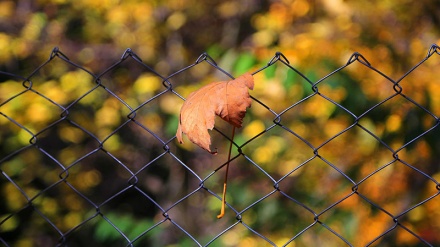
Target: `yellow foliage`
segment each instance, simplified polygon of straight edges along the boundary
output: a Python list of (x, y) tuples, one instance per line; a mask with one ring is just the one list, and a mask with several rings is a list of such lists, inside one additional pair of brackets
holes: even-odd
[(44, 90), (45, 94), (45, 96), (49, 98), (58, 104), (64, 105), (67, 103), (68, 103), (69, 98), (66, 94), (66, 93), (63, 89), (59, 87), (59, 84), (53, 81), (47, 81), (49, 82), (45, 82), (42, 87), (41, 90)]
[(14, 1), (3, 1), (1, 2), (0, 3), (0, 20), (4, 20), (11, 17), (14, 13)]
[(17, 210), (23, 207), (27, 201), (26, 200), (26, 199), (20, 192), (13, 184), (7, 183), (2, 189), (3, 194), (6, 196), (5, 201), (6, 203), (7, 201), (7, 207), (11, 210)]
[(65, 230), (71, 229), (75, 227), (81, 223), (83, 219), (82, 218), (82, 214), (78, 212), (70, 212), (63, 218), (64, 224), (64, 229), (67, 229)]
[(34, 246), (35, 242), (34, 244), (34, 240), (30, 239), (20, 239), (17, 243), (17, 247), (30, 247)]
[(136, 93), (140, 94), (144, 94), (151, 95), (157, 90), (161, 88), (162, 88), (161, 79), (160, 81), (159, 77), (145, 74), (143, 75), (142, 75), (134, 82), (133, 89)]
[(120, 124), (121, 122), (121, 118), (122, 118), (120, 110), (122, 105), (118, 99), (112, 97), (107, 99), (106, 99), (102, 107), (98, 110), (97, 111), (95, 115), (95, 125), (99, 127), (114, 127)]
[(101, 183), (102, 178), (101, 173), (97, 170), (91, 170), (89, 171), (88, 171), (83, 174), (82, 181), (86, 187), (92, 187), (96, 186)]
[[(32, 137), (32, 135), (30, 133), (23, 129), (20, 129), (17, 136), (17, 140), (20, 141), (18, 142), (24, 145), (28, 145), (29, 144)], [(31, 131), (35, 132), (31, 129), (30, 131)]]
[(59, 209), (58, 203), (56, 199), (47, 197), (42, 198), (41, 207), (43, 213), (49, 215), (49, 216), (56, 215)]
[(336, 106), (325, 99), (317, 96), (313, 97), (306, 102), (309, 103), (305, 105), (304, 110), (304, 115), (316, 118), (320, 120), (320, 121), (324, 121), (328, 119), (328, 118), (336, 108)]
[(5, 62), (11, 59), (11, 53), (10, 49), (11, 37), (4, 33), (0, 33), (0, 62), (4, 63)]
[(88, 89), (90, 89), (94, 86), (94, 82), (92, 81), (92, 77), (85, 72), (81, 70), (77, 70), (75, 71), (68, 71), (62, 74), (61, 78), (60, 79), (60, 85), (63, 91), (67, 93), (69, 93), (71, 98), (76, 98), (80, 96), (85, 93)]
[[(2, 232), (7, 232), (15, 230), (19, 225), (20, 224), (19, 220), (15, 217), (13, 217), (6, 220), (2, 225)], [(4, 221), (9, 215), (0, 215), (0, 221)]]
[(401, 126), (402, 121), (400, 116), (395, 114), (393, 114), (388, 117), (386, 121), (386, 127), (389, 132), (394, 132), (399, 130)]
[[(119, 135), (115, 134), (108, 139), (106, 139), (103, 146), (107, 151), (112, 152), (117, 151), (120, 147), (122, 144)], [(108, 137), (104, 135), (103, 135), (103, 137)], [(111, 133), (107, 133), (105, 134), (109, 134)]]
[(183, 13), (179, 12), (175, 12), (167, 19), (167, 23), (168, 27), (172, 30), (177, 30), (184, 25), (186, 21), (186, 17)]
[(230, 246), (233, 247), (237, 246), (237, 245), (240, 241), (241, 236), (242, 232), (240, 235), (238, 231), (229, 231), (227, 232), (226, 232), (223, 238), (224, 238), (223, 244), (226, 246)]
[(257, 244), (260, 242), (256, 239), (251, 237), (246, 237), (244, 238), (243, 238), (237, 246), (240, 247), (254, 246), (256, 247), (261, 245)]
[(308, 1), (302, 0), (295, 0), (290, 6), (290, 7), (292, 14), (298, 17), (302, 17), (309, 13), (310, 9), (310, 4)]
[(57, 158), (58, 158), (61, 163), (65, 166), (67, 166), (69, 165), (76, 160), (76, 154), (78, 150), (72, 149), (65, 149), (61, 150)]
[(177, 116), (180, 112), (180, 108), (183, 103), (183, 101), (179, 98), (171, 94), (167, 94), (162, 96), (161, 96), (159, 105), (160, 103), (161, 110), (165, 112), (165, 113), (172, 114)]
[(248, 139), (249, 139), (261, 133), (265, 128), (264, 123), (260, 120), (255, 120), (244, 126), (243, 133), (243, 135)]
[(51, 118), (51, 116), (54, 112), (51, 111), (46, 104), (44, 104), (41, 102), (34, 102), (36, 103), (30, 105), (28, 109), (26, 109), (26, 115), (31, 122), (40, 123), (44, 123), (48, 122)]
[(59, 135), (64, 141), (69, 142), (75, 143), (79, 143), (83, 140), (85, 133), (81, 130), (75, 127), (63, 127), (59, 129)]

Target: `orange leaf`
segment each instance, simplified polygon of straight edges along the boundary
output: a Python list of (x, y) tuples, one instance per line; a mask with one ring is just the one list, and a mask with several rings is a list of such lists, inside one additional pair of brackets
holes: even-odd
[(216, 115), (220, 116), (224, 120), (236, 127), (241, 127), (246, 111), (251, 105), (251, 100), (248, 89), (253, 89), (254, 81), (251, 74), (247, 73), (233, 80), (229, 81), (213, 82), (191, 93), (181, 108), (179, 123), (176, 135), (179, 142), (183, 144), (182, 133), (185, 133), (192, 142), (215, 155), (217, 153), (210, 150), (211, 140), (208, 131), (213, 129)]

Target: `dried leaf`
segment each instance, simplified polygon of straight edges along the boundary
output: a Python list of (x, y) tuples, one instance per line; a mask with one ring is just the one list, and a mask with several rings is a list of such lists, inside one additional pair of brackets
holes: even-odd
[(191, 141), (206, 150), (214, 154), (210, 149), (211, 141), (208, 131), (213, 129), (216, 115), (220, 116), (224, 120), (236, 127), (241, 127), (246, 111), (251, 105), (251, 100), (248, 89), (253, 89), (254, 81), (251, 74), (247, 73), (233, 80), (229, 81), (213, 82), (191, 93), (181, 108), (179, 123), (176, 135), (179, 142), (183, 144), (182, 133), (185, 133)]

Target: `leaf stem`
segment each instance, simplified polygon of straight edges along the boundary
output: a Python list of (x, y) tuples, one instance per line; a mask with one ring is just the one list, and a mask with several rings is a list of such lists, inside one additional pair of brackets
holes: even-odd
[(222, 199), (221, 211), (219, 215), (217, 215), (218, 220), (219, 219), (221, 218), (225, 215), (225, 211), (226, 197), (227, 185), (228, 173), (231, 156), (232, 147), (233, 141), (235, 134), (235, 126), (233, 126), (231, 140), (229, 148), (228, 157), (226, 165), (226, 169), (225, 173), (223, 190)]

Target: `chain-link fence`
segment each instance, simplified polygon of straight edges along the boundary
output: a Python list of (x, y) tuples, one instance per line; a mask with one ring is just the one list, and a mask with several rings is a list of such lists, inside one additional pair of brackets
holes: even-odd
[[(438, 69), (439, 47), (433, 44), (425, 58), (396, 81), (373, 66), (363, 55), (354, 52), (344, 66), (316, 73), (323, 68), (299, 69), (290, 64), (287, 56), (277, 52), (266, 64), (248, 66), (255, 79), (255, 90), (250, 92), (253, 101), (244, 121), (244, 127), (231, 139), (230, 132), (231, 126), (219, 119), (211, 134), (214, 146), (220, 153), (214, 157), (189, 142), (180, 145), (175, 139), (179, 109), (188, 94), (207, 82), (232, 79), (228, 65), (218, 63), (205, 52), (192, 64), (166, 77), (148, 65), (128, 48), (120, 60), (100, 74), (96, 74), (70, 60), (56, 47), (46, 62), (26, 76), (0, 71), (0, 135), (1, 139), (0, 162), (0, 243), (6, 246), (440, 246), (440, 168), (440, 107)], [(233, 147), (225, 218), (217, 219), (221, 199), (222, 181), (227, 161), (227, 146), (232, 141)], [(167, 66), (166, 60), (154, 68)]]

